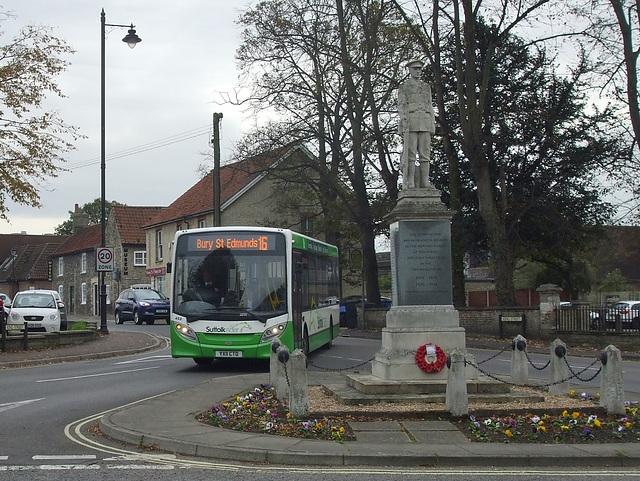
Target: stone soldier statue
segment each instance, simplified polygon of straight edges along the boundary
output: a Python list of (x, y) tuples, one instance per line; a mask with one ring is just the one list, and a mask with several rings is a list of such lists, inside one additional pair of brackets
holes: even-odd
[(424, 63), (419, 60), (410, 60), (406, 65), (411, 76), (398, 87), (398, 111), (400, 119), (399, 132), (403, 138), (403, 149), (400, 167), (403, 175), (404, 189), (426, 188), (429, 184), (429, 169), (431, 136), (435, 131), (434, 112), (430, 85), (420, 79)]

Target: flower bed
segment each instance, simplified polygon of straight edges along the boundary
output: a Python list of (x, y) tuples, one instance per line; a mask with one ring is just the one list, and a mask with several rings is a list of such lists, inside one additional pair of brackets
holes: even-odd
[(218, 406), (213, 406), (211, 410), (198, 416), (199, 420), (213, 425), (240, 431), (256, 432), (293, 437), (321, 439), (339, 442), (355, 439), (353, 434), (347, 423), (325, 418), (295, 419), (286, 409), (276, 397), (274, 388), (268, 385), (261, 385), (245, 395), (237, 397), (235, 401), (226, 402)]
[[(526, 442), (549, 443), (581, 443), (590, 442), (595, 443), (636, 442), (640, 440), (640, 417), (638, 403), (634, 402), (626, 404), (624, 416), (591, 414), (588, 410), (573, 411), (564, 410), (560, 414), (534, 413), (488, 416), (478, 417), (472, 414), (467, 420), (459, 421), (456, 426), (472, 440), (484, 442)], [(597, 400), (599, 398), (582, 393), (580, 398)], [(572, 397), (576, 394), (572, 391)]]

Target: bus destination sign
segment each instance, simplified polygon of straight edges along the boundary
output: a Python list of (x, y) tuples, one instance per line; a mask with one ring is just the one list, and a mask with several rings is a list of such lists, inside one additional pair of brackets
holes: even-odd
[(275, 235), (257, 235), (245, 234), (221, 233), (219, 234), (207, 234), (190, 237), (190, 250), (201, 251), (212, 251), (218, 249), (234, 249), (264, 251), (276, 250), (276, 239)]

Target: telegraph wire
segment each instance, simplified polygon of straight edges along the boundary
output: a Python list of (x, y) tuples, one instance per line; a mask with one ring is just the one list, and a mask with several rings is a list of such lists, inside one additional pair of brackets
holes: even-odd
[[(105, 162), (107, 162), (157, 149), (205, 135), (211, 137), (211, 124), (158, 140), (120, 151), (112, 153), (106, 156)], [(65, 169), (74, 170), (99, 164), (102, 158), (95, 157), (87, 160), (65, 165)]]

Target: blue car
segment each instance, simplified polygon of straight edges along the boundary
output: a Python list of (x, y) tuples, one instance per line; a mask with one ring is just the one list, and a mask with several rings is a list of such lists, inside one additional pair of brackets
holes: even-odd
[(150, 288), (130, 288), (122, 291), (115, 303), (115, 320), (116, 324), (121, 324), (127, 320), (133, 320), (135, 324), (139, 325), (145, 322), (149, 325), (153, 325), (156, 319), (164, 319), (168, 325), (170, 322), (170, 301), (160, 292)]

